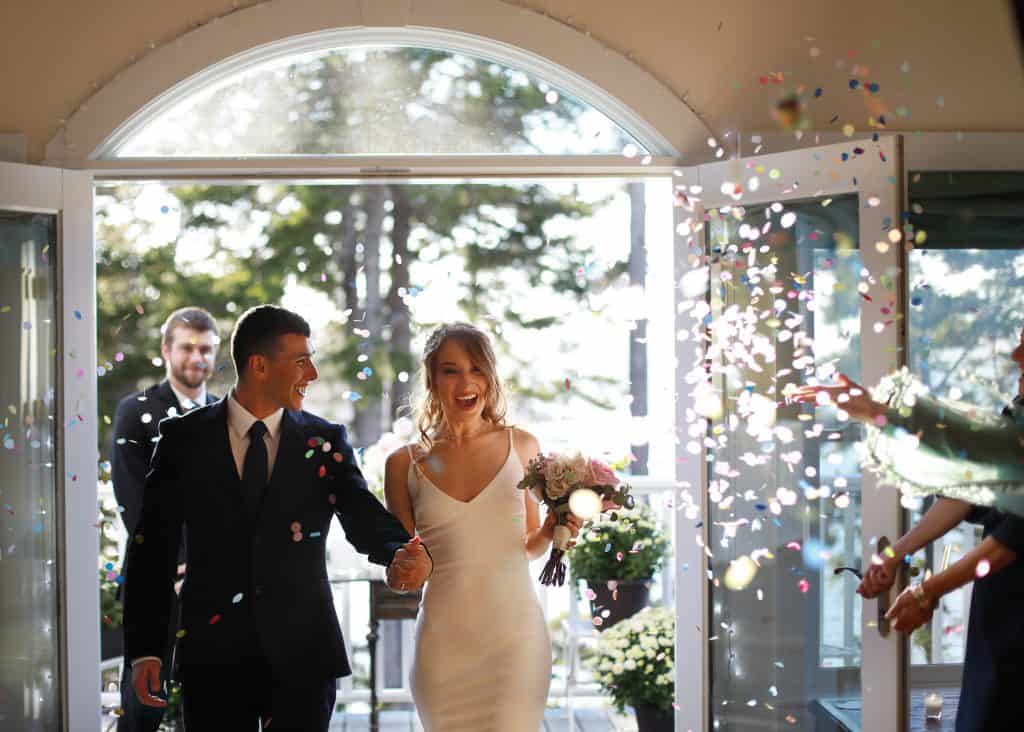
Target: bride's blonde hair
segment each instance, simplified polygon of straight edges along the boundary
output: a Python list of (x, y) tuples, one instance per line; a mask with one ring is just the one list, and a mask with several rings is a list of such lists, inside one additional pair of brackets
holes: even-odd
[(486, 379), (487, 387), (482, 415), (483, 420), (501, 427), (506, 427), (507, 399), (497, 370), (496, 357), (489, 338), (483, 331), (468, 323), (456, 322), (440, 325), (430, 334), (425, 345), (420, 367), (422, 374), (421, 384), (422, 392), (417, 406), (416, 413), (420, 438), (419, 443), (424, 452), (429, 451), (433, 444), (444, 431), (446, 423), (440, 399), (436, 392), (436, 371), (439, 352), (444, 343), (453, 339), (463, 346), (473, 364), (479, 369)]

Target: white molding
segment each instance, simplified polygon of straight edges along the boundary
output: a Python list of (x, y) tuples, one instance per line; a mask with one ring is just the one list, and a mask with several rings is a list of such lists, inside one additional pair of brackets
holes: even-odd
[(61, 409), (60, 439), (64, 452), (64, 574), (62, 578), (66, 651), (65, 660), (69, 729), (97, 729), (100, 722), (100, 613), (98, 599), (98, 576), (99, 536), (96, 528), (98, 468), (96, 455), (98, 436), (95, 255), (93, 236), (93, 184), (90, 172), (60, 171), (62, 175), (60, 258), (62, 338), (59, 347), (61, 358)]
[(1024, 171), (1024, 133), (978, 132), (932, 132), (911, 134), (904, 137), (905, 170), (909, 173), (928, 170), (945, 171)]
[[(676, 507), (674, 524), (676, 641), (675, 646), (675, 696), (679, 707), (675, 715), (675, 732), (705, 732), (710, 728), (709, 701), (709, 662), (707, 642), (709, 621), (708, 560), (703, 548), (707, 543), (706, 451), (694, 456), (686, 451), (687, 435), (686, 409), (692, 408), (691, 387), (686, 380), (687, 375), (700, 356), (703, 346), (691, 337), (680, 341), (677, 336), (675, 344), (676, 415), (675, 419), (676, 461), (673, 501)], [(674, 208), (674, 281), (678, 282), (690, 268), (688, 257), (691, 251), (703, 252), (703, 233), (694, 234), (688, 239), (681, 235), (679, 227), (687, 219), (703, 221), (703, 210), (699, 207), (691, 215), (682, 207)], [(692, 334), (696, 325), (690, 312), (679, 312), (680, 288), (676, 287), (675, 332)], [(688, 519), (684, 510), (679, 510), (682, 490), (688, 491), (700, 504), (700, 516), (696, 519)], [(673, 182), (675, 186), (682, 187), (696, 184), (698, 169), (690, 167), (679, 171)]]
[(696, 114), (667, 87), (633, 62), (587, 35), (537, 13), (496, 0), (383, 0), (372, 2), (323, 4), (320, 0), (273, 0), (213, 20), (150, 52), (114, 77), (72, 115), (65, 127), (47, 146), (46, 163), (86, 169), (138, 126), (200, 86), (251, 65), (296, 52), (354, 44), (381, 43), (438, 46), (516, 66), (537, 75), (598, 108), (636, 137), (655, 156), (677, 157), (688, 148), (702, 153), (709, 130)]
[(30, 165), (0, 163), (0, 208), (59, 214), (57, 261), (60, 286), (55, 307), (60, 319), (58, 379), (57, 442), (58, 449), (57, 500), (61, 507), (58, 552), (60, 657), (62, 730), (95, 730), (100, 728), (100, 620), (97, 582), (99, 539), (95, 523), (97, 512), (97, 410), (95, 257), (93, 247), (93, 191), (91, 174)]
[[(899, 326), (891, 326), (876, 334), (872, 326), (882, 318), (878, 309), (895, 300), (895, 316), (902, 317), (906, 308), (901, 285), (895, 290), (886, 289), (882, 275), (889, 273), (896, 282), (901, 281), (902, 256), (898, 245), (880, 253), (874, 243), (885, 238), (887, 229), (899, 226), (901, 207), (901, 139), (889, 133), (876, 142), (848, 139), (840, 143), (712, 163), (696, 167), (703, 207), (739, 206), (747, 207), (756, 203), (781, 202), (855, 193), (861, 198), (858, 207), (860, 252), (863, 265), (875, 276), (867, 295), (872, 299), (861, 303), (860, 331), (861, 345), (861, 378), (864, 384), (876, 384), (881, 377), (899, 366), (904, 338)], [(874, 624), (876, 601), (865, 601), (862, 616), (862, 664), (861, 668), (862, 726), (864, 730), (905, 730), (906, 720), (906, 637), (892, 631), (883, 639)], [(875, 475), (865, 470), (861, 477), (862, 519), (862, 566), (869, 566), (875, 548), (868, 543), (871, 537), (886, 536), (893, 540), (900, 535), (902, 512), (897, 489), (879, 485)], [(724, 182), (734, 182), (746, 187), (748, 178), (757, 174), (761, 185), (756, 193), (747, 192), (739, 202), (720, 191)], [(714, 720), (705, 718), (693, 731), (712, 729)], [(852, 154), (854, 147), (864, 148), (864, 153), (842, 160), (842, 153)], [(868, 195), (880, 198), (879, 206), (867, 205)], [(782, 172), (777, 180), (771, 180), (768, 172), (774, 168)], [(763, 166), (764, 173), (754, 173), (753, 166)], [(700, 659), (706, 670), (707, 661), (703, 650)]]
[(159, 178), (166, 180), (224, 179), (237, 183), (239, 178), (251, 180), (280, 177), (308, 180), (398, 179), (411, 180), (417, 177), (475, 179), (491, 177), (648, 177), (668, 176), (678, 168), (673, 158), (652, 158), (648, 165), (620, 156), (463, 156), (325, 156), (308, 156), (255, 157), (234, 159), (164, 158), (130, 158), (90, 161), (90, 168), (100, 179), (138, 179)]

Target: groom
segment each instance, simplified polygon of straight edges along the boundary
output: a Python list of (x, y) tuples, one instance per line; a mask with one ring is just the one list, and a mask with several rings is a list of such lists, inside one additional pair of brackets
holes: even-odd
[(147, 478), (140, 522), (129, 544), (125, 572), (125, 659), (131, 659), (134, 690), (143, 704), (163, 706), (159, 693), (179, 543), (185, 527), (189, 564), (182, 592), (178, 653), (185, 725), (189, 732), (253, 731), (258, 721), (275, 732), (327, 730), (335, 699), (335, 678), (351, 674), (326, 572), (325, 545), (333, 514), (338, 516), (349, 541), (373, 562), (388, 566), (388, 584), (398, 591), (420, 588), (433, 567), (428, 553), (368, 490), (342, 427), (301, 410), (307, 385), (318, 378), (307, 322), (284, 308), (265, 305), (248, 310), (238, 321), (230, 343), (238, 379), (229, 396), (212, 405), (161, 422), (159, 439)]

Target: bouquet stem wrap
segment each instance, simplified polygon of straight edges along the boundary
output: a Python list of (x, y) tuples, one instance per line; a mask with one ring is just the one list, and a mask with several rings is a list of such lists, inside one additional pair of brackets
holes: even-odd
[(548, 560), (539, 578), (542, 584), (562, 586), (565, 581), (566, 573), (565, 554), (568, 549), (571, 538), (570, 529), (562, 522), (566, 519), (564, 514), (560, 514), (556, 525), (553, 531), (553, 546)]

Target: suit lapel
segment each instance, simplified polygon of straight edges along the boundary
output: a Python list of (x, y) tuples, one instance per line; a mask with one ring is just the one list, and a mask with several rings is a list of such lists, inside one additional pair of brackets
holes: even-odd
[(299, 475), (301, 470), (305, 445), (305, 436), (299, 420), (294, 413), (286, 409), (283, 413), (280, 427), (281, 433), (272, 473), (264, 497), (260, 513), (262, 519), (266, 519), (279, 503), (281, 494)]
[(164, 380), (157, 386), (156, 395), (160, 403), (162, 412), (160, 419), (170, 416), (168, 410), (174, 408), (176, 415), (182, 415), (186, 411), (179, 402), (168, 381)]

